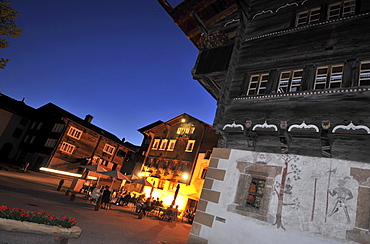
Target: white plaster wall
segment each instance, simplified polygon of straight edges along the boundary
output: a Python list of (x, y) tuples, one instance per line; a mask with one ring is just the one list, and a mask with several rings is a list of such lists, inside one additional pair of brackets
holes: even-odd
[[(308, 157), (295, 155), (267, 154), (237, 150), (232, 150), (229, 160), (219, 159), (218, 169), (225, 169), (226, 173), (224, 181), (214, 181), (213, 190), (221, 192), (219, 204), (208, 202), (206, 213), (225, 219), (225, 224), (215, 219), (212, 228), (205, 226), (201, 228), (200, 237), (207, 239), (211, 244), (224, 243), (246, 243), (250, 244), (257, 243), (261, 244), (313, 243), (351, 243), (345, 240), (346, 231), (353, 229), (356, 216), (356, 212), (358, 189), (358, 183), (350, 175), (350, 167), (370, 169), (370, 164), (333, 159)], [(288, 166), (291, 189), (289, 194), (284, 194), (284, 203), (293, 205), (283, 206), (282, 217), (282, 223), (286, 230), (278, 228), (274, 225), (277, 208), (278, 199), (275, 192), (271, 197), (269, 208), (270, 223), (250, 218), (227, 210), (234, 201), (240, 173), (236, 167), (238, 162), (254, 163), (263, 158), (265, 164), (284, 167), (284, 161), (283, 157), (293, 159)], [(344, 202), (348, 210), (349, 223), (343, 207), (339, 207), (337, 212), (328, 217), (335, 205), (338, 195), (327, 197), (327, 189), (333, 192), (340, 181), (344, 183), (344, 187), (351, 191), (353, 198)], [(281, 174), (274, 179), (276, 189), (279, 190), (278, 186), (281, 181)], [(328, 206), (328, 214), (326, 214), (326, 206)]]

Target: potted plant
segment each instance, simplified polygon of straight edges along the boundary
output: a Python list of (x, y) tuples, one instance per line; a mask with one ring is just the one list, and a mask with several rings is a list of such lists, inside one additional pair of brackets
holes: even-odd
[(16, 208), (9, 208), (6, 206), (0, 206), (0, 230), (15, 232), (29, 233), (34, 234), (54, 236), (56, 241), (60, 243), (67, 243), (69, 238), (77, 238), (81, 235), (82, 231), (79, 227), (75, 226), (77, 222), (75, 218), (71, 217), (62, 217), (58, 218), (53, 215), (47, 214), (43, 211), (30, 211), (22, 209)]

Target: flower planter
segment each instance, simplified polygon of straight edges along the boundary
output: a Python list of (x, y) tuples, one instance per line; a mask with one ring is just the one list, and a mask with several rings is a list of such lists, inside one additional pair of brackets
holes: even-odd
[(20, 221), (9, 219), (0, 218), (0, 230), (12, 232), (18, 232), (34, 234), (41, 235), (53, 236), (55, 241), (59, 243), (63, 244), (67, 243), (69, 238), (75, 239), (79, 238), (82, 232), (82, 229), (76, 226), (69, 228), (60, 227), (28, 222), (24, 221)]

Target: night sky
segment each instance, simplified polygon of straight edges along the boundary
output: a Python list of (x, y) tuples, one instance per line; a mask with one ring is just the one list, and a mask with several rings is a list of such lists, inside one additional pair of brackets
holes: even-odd
[[(166, 121), (179, 115), (185, 113), (212, 125), (216, 108), (216, 102), (197, 81), (192, 79), (191, 71), (196, 61), (198, 51), (195, 47), (156, 0), (12, 0), (10, 6), (19, 13), (16, 23), (24, 32), (17, 38), (5, 38), (11, 46), (0, 50), (0, 57), (11, 59), (5, 69), (0, 71), (0, 92), (17, 100), (25, 99), (25, 104), (37, 108), (51, 102), (83, 119), (88, 113), (94, 117), (92, 123), (136, 145), (140, 145), (143, 137), (137, 130), (158, 120)], [(173, 7), (182, 1), (168, 1)]]

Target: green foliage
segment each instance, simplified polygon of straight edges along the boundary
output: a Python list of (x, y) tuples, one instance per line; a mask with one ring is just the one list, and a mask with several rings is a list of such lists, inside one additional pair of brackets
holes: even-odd
[(43, 211), (28, 211), (23, 209), (15, 208), (9, 208), (6, 206), (0, 206), (0, 218), (13, 219), (13, 220), (24, 221), (48, 225), (61, 227), (70, 228), (76, 225), (77, 221), (76, 222), (76, 218), (70, 217), (65, 217), (57, 218), (53, 215), (47, 214)]
[[(22, 30), (15, 24), (14, 19), (18, 18), (18, 13), (8, 5), (12, 2), (4, 0), (0, 0), (0, 36), (5, 37), (18, 37), (21, 32), (22, 34)], [(8, 59), (0, 58), (0, 69), (3, 69), (10, 60)], [(0, 39), (0, 48), (5, 48), (9, 46), (9, 43), (5, 40), (7, 39)]]

